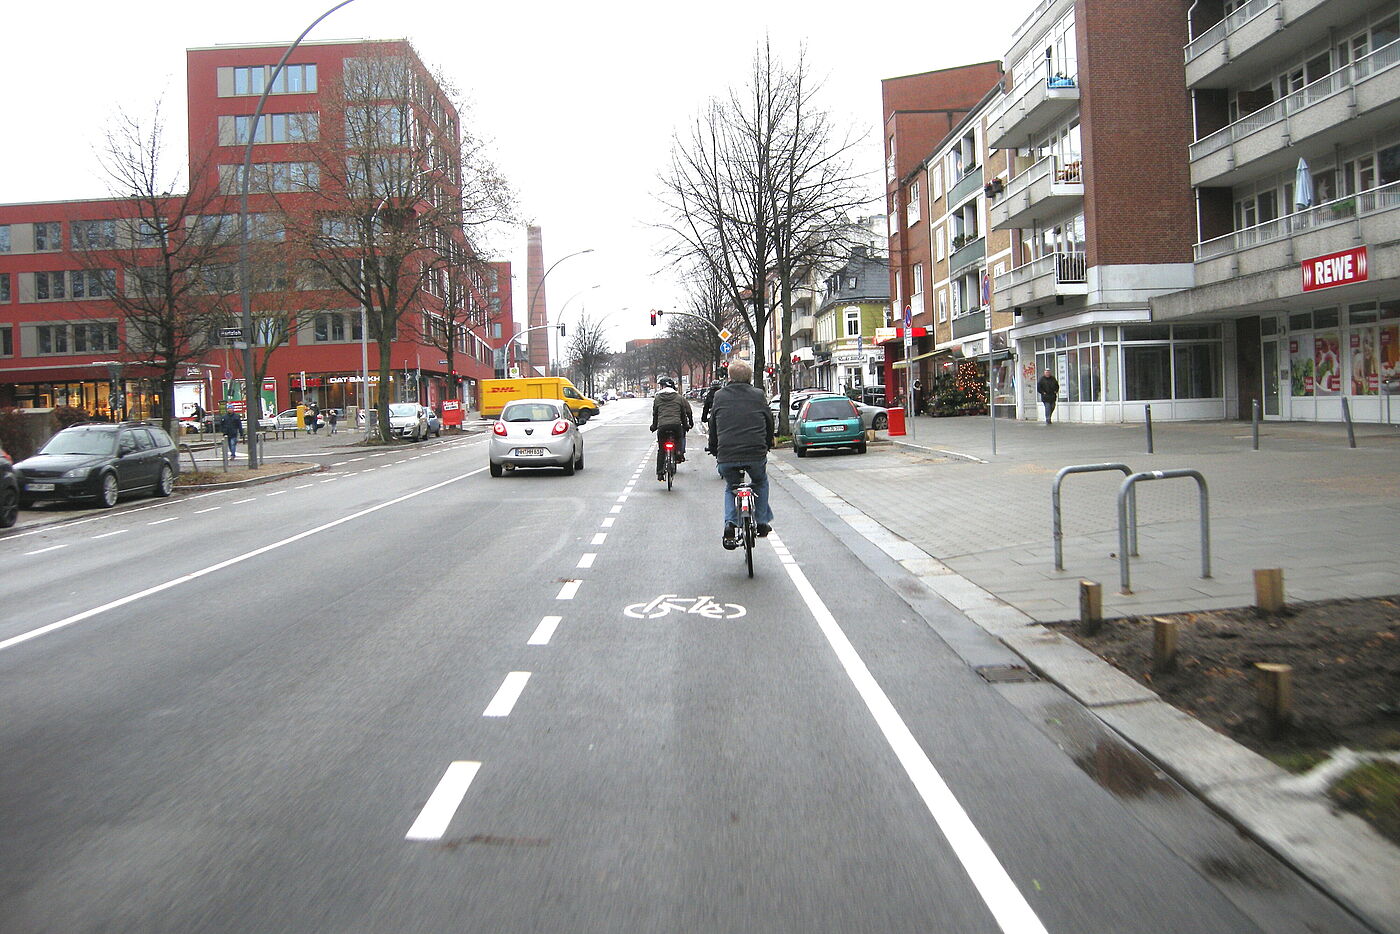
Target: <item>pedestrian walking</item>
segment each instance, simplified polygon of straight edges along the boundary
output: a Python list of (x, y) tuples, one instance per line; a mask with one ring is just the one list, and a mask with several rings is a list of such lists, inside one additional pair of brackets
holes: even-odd
[(317, 404), (313, 402), (308, 414), (309, 426), (313, 435), (318, 435), (320, 425), (319, 414), (319, 408)]
[(330, 408), (327, 413), (327, 422), (330, 435), (334, 435), (336, 431), (338, 416), (336, 408)]
[(1059, 382), (1052, 374), (1050, 369), (1046, 368), (1035, 386), (1045, 408), (1045, 421), (1047, 425), (1051, 424), (1052, 415), (1057, 402), (1059, 390)]
[(242, 421), (236, 413), (228, 410), (220, 420), (220, 429), (225, 434), (230, 459), (237, 458), (237, 444), (242, 431)]

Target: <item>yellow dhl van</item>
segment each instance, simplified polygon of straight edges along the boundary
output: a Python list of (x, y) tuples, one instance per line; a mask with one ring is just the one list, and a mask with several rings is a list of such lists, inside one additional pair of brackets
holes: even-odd
[(564, 400), (581, 425), (599, 412), (599, 403), (582, 395), (566, 377), (531, 377), (530, 378), (482, 380), (480, 384), (480, 413), (482, 418), (494, 418), (498, 416), (506, 403), (519, 398), (548, 398)]

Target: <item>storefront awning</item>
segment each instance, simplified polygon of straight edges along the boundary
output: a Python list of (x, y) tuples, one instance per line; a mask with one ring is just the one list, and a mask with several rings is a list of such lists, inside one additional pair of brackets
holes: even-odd
[[(882, 327), (875, 330), (874, 344), (883, 344), (895, 340), (904, 338), (904, 329), (900, 327)], [(916, 326), (911, 329), (913, 338), (922, 338), (928, 336), (927, 327)]]
[(896, 369), (907, 368), (909, 363), (918, 361), (938, 355), (942, 351), (937, 350), (914, 356), (908, 360), (900, 360), (892, 363), (892, 368)]

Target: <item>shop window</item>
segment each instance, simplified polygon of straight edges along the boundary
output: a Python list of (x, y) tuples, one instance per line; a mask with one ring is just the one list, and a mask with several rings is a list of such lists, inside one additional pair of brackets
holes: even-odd
[(1171, 339), (1170, 325), (1132, 325), (1122, 327), (1122, 341), (1163, 341)]
[(1178, 344), (1173, 347), (1175, 399), (1201, 399), (1218, 398), (1223, 395), (1220, 387), (1221, 361), (1221, 345), (1215, 342)]
[(1311, 330), (1312, 326), (1312, 312), (1302, 312), (1289, 315), (1289, 331)]
[(1154, 346), (1128, 346), (1123, 348), (1126, 387), (1124, 395), (1126, 401), (1166, 399), (1171, 398), (1172, 382), (1171, 348), (1166, 345)]
[(1314, 362), (1312, 341), (1310, 335), (1295, 335), (1289, 342), (1289, 348), (1291, 395), (1295, 397), (1310, 397), (1314, 395)]
[(1110, 402), (1120, 401), (1119, 346), (1115, 344), (1108, 344), (1103, 347), (1104, 359), (1104, 373), (1103, 380), (1104, 400)]

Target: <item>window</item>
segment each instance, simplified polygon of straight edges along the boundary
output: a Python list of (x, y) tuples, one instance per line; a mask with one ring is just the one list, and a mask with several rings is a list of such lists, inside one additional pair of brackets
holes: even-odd
[(858, 307), (851, 307), (844, 310), (845, 332), (847, 338), (860, 336), (861, 332), (861, 328), (860, 311)]
[(945, 243), (945, 233), (944, 229), (940, 224), (935, 233), (935, 255), (937, 260), (943, 260), (946, 254)]
[(66, 286), (66, 274), (62, 272), (35, 272), (35, 296), (36, 300), (62, 299), (67, 297)]
[(910, 184), (908, 191), (907, 210), (907, 225), (911, 226), (919, 221), (921, 217), (920, 196), (920, 185), (917, 180)]
[(13, 331), (11, 325), (0, 326), (0, 356), (9, 357), (14, 355), (13, 344)]
[[(287, 64), (278, 74), (277, 79), (273, 82), (270, 93), (313, 93), (317, 91), (316, 64)], [(252, 66), (250, 67), (234, 67), (233, 74), (235, 95), (260, 95), (265, 88), (267, 76), (273, 69), (269, 66)]]
[(64, 324), (42, 325), (36, 326), (35, 331), (38, 345), (37, 354), (60, 354), (69, 352), (68, 325)]
[(74, 249), (112, 249), (116, 247), (116, 220), (75, 221), (71, 223), (72, 244)]
[[(319, 188), (319, 167), (313, 162), (275, 162), (271, 163), (255, 163), (250, 170), (250, 190), (256, 192), (294, 192), (315, 190)], [(220, 165), (221, 184), (224, 194), (235, 194), (241, 191), (242, 165)]]
[[(318, 126), (316, 113), (283, 113), (265, 115), (258, 123), (256, 135), (253, 141), (257, 143), (281, 143), (318, 140)], [(234, 135), (236, 144), (246, 144), (249, 140), (249, 135), (253, 122), (253, 116), (234, 116)]]
[(947, 320), (948, 306), (948, 294), (946, 290), (940, 289), (937, 294), (938, 296), (938, 318), (939, 322), (944, 322)]
[(79, 270), (68, 273), (69, 281), (69, 293), (72, 298), (99, 298), (115, 293), (115, 272), (111, 270)]
[(114, 352), (118, 350), (117, 341), (117, 325), (113, 323), (89, 323), (72, 325), (74, 352)]
[(33, 224), (34, 234), (34, 248), (36, 252), (45, 251), (58, 251), (62, 249), (62, 243), (61, 222), (42, 222)]
[(854, 290), (858, 288), (858, 277), (848, 277), (846, 283), (846, 288), (849, 290)]
[(9, 225), (0, 225), (0, 253), (7, 253), (11, 251), (11, 234)]
[(413, 122), (411, 110), (404, 104), (377, 104), (347, 108), (345, 120), (347, 141), (354, 147), (378, 148), (387, 145), (407, 145), (412, 137)]
[(11, 294), (10, 273), (0, 273), (0, 303), (7, 303), (11, 301)]

